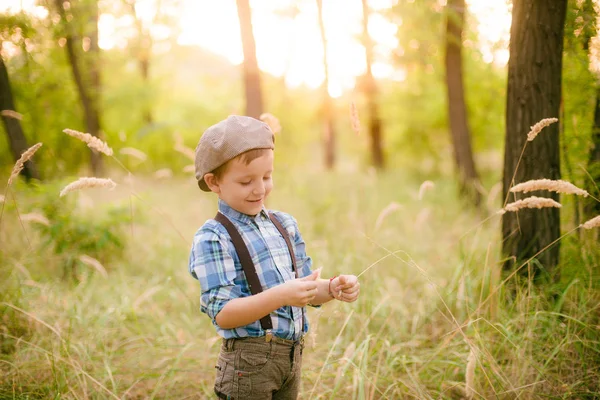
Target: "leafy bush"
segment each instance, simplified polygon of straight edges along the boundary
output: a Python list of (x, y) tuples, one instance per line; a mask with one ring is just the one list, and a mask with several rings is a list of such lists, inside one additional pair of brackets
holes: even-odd
[(101, 207), (95, 205), (88, 208), (78, 206), (75, 201), (79, 194), (73, 193), (63, 197), (59, 197), (59, 185), (52, 184), (38, 186), (34, 188), (37, 193), (33, 208), (42, 212), (49, 220), (50, 224), (35, 224), (36, 228), (42, 233), (44, 247), (50, 246), (54, 252), (60, 259), (65, 277), (70, 273), (74, 276), (81, 256), (86, 255), (94, 258), (104, 265), (112, 260), (121, 258), (125, 247), (126, 227), (132, 222), (128, 205), (111, 204)]

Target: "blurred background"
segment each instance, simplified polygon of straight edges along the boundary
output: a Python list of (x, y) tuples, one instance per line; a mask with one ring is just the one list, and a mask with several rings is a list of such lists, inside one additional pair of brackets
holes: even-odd
[[(312, 327), (301, 398), (540, 398), (585, 398), (599, 391), (600, 293), (598, 230), (580, 230), (581, 224), (600, 213), (600, 90), (596, 0), (561, 0), (548, 7), (542, 0), (333, 0), (0, 0), (0, 104), (5, 136), (0, 147), (0, 178), (8, 180), (21, 153), (38, 142), (43, 144), (16, 179), (1, 192), (0, 243), (0, 398), (210, 398), (219, 343), (209, 319), (199, 313), (199, 287), (186, 270), (193, 233), (216, 212), (216, 198), (197, 189), (193, 168), (193, 151), (204, 129), (234, 113), (248, 115), (267, 121), (276, 134), (275, 188), (268, 205), (295, 215), (314, 261), (326, 277), (348, 272), (361, 275), (362, 297), (355, 305), (336, 303), (310, 312)], [(512, 176), (514, 183), (540, 178), (564, 179), (590, 192), (587, 198), (561, 194), (562, 209), (497, 214), (507, 201)], [(58, 197), (67, 183), (85, 176), (113, 179), (116, 190), (84, 190)], [(106, 142), (115, 154), (107, 157), (62, 132), (65, 128), (85, 132)], [(525, 139), (531, 125), (549, 116), (559, 118), (525, 149)]]

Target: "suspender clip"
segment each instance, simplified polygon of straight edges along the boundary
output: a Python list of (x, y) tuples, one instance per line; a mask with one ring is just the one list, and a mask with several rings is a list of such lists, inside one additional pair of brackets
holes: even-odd
[(272, 332), (273, 331), (269, 329), (269, 330), (266, 331), (266, 334), (265, 339), (267, 343), (271, 342), (273, 336)]

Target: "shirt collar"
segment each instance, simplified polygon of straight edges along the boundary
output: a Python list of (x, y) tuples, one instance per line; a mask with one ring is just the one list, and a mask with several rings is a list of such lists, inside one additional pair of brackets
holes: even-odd
[(229, 218), (242, 223), (249, 223), (252, 221), (254, 221), (261, 216), (268, 218), (270, 218), (264, 205), (260, 213), (255, 216), (248, 215), (240, 212), (236, 210), (229, 206), (226, 202), (219, 198), (218, 203), (218, 210), (224, 215)]

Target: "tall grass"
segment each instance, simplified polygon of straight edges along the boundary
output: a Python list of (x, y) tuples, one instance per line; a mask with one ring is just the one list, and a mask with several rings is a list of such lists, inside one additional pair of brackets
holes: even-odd
[[(302, 398), (326, 399), (417, 398), (586, 398), (600, 391), (600, 289), (597, 267), (600, 263), (598, 244), (585, 239), (595, 231), (584, 231), (584, 242), (571, 235), (562, 240), (562, 281), (553, 286), (535, 287), (520, 273), (505, 281), (501, 273), (499, 219), (492, 209), (485, 224), (454, 198), (452, 180), (439, 178), (425, 196), (418, 196), (421, 183), (399, 173), (322, 173), (279, 169), (269, 207), (288, 211), (297, 218), (315, 267), (323, 267), (322, 277), (343, 273), (361, 274), (361, 296), (355, 304), (335, 302), (309, 312), (311, 331), (304, 357)], [(199, 312), (199, 286), (186, 272), (191, 237), (204, 220), (215, 215), (216, 198), (199, 192), (193, 180), (176, 178), (160, 181), (138, 177), (135, 181), (136, 196), (132, 197), (132, 215), (144, 209), (145, 221), (134, 219), (124, 257), (106, 264), (107, 278), (91, 267), (78, 269), (78, 281), (61, 281), (59, 259), (42, 245), (42, 237), (30, 226), (19, 222), (16, 212), (7, 209), (1, 224), (0, 285), (0, 398), (211, 398), (219, 341), (208, 318)], [(96, 204), (130, 199), (131, 189), (122, 184), (113, 191), (88, 193)], [(13, 193), (19, 209), (26, 210), (32, 200), (26, 188), (18, 186)], [(391, 204), (396, 204), (393, 212), (381, 213)]]

